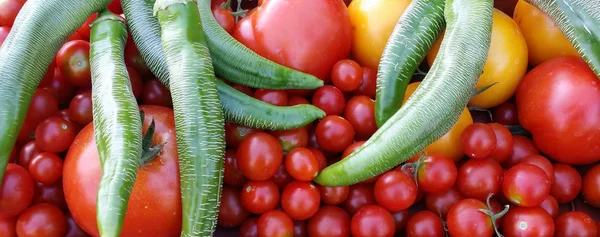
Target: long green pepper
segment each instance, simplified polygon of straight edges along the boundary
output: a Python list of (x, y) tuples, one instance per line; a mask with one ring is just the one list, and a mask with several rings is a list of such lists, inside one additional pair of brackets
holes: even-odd
[(127, 69), (125, 65), (124, 52), (127, 35), (127, 28), (123, 19), (104, 9), (98, 15), (91, 27), (90, 36), (90, 59), (92, 78), (92, 101), (94, 133), (102, 170), (102, 174), (99, 185), (96, 210), (97, 222), (100, 235), (104, 237), (117, 237), (121, 232), (130, 196), (135, 182), (142, 153), (142, 124), (137, 102), (134, 96)]
[(493, 0), (446, 0), (444, 14), (447, 26), (445, 35), (438, 54), (432, 68), (418, 88), (402, 107), (368, 140), (354, 152), (342, 160), (324, 169), (315, 179), (317, 183), (327, 186), (341, 186), (354, 184), (368, 179), (384, 172), (403, 162), (445, 134), (456, 122), (471, 96), (478, 81), (487, 57), (491, 39), (491, 35), (493, 4)]
[(378, 71), (376, 89), (375, 112), (376, 124), (380, 127), (391, 117), (394, 115), (401, 106), (404, 99), (407, 86), (416, 70), (438, 37), (445, 25), (444, 16), (444, 0), (413, 0), (401, 16), (398, 21), (384, 49)]
[(22, 125), (35, 90), (56, 54), (65, 42), (84, 22), (92, 14), (100, 10), (112, 1), (109, 0), (83, 1), (79, 0), (29, 0), (23, 6), (16, 18), (11, 30), (0, 49), (0, 82), (0, 114), (2, 118), (0, 122), (0, 183), (1, 183), (11, 153)]
[(216, 81), (208, 48), (204, 37), (196, 0), (157, 0), (155, 4), (155, 13), (158, 18), (162, 31), (162, 43), (171, 79), (170, 85), (173, 101), (179, 158), (182, 201), (182, 231), (181, 236), (211, 236), (215, 229), (219, 210), (225, 149), (224, 120), (222, 108), (217, 89)]

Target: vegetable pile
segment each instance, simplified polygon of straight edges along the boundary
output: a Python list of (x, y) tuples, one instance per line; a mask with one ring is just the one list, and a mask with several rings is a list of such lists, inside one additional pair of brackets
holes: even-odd
[(0, 168), (0, 237), (155, 236), (330, 237), (357, 236), (600, 236), (600, 14), (598, 0), (352, 0), (236, 0), (6, 0), (0, 2)]

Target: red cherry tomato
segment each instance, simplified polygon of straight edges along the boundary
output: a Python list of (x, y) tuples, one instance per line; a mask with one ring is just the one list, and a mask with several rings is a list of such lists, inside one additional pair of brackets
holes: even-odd
[(392, 212), (400, 211), (408, 208), (415, 202), (417, 194), (417, 188), (415, 183), (412, 178), (399, 171), (389, 171), (381, 176), (375, 183), (374, 194), (377, 203), (381, 206)]
[(172, 108), (172, 100), (170, 92), (158, 79), (152, 79), (145, 82), (143, 86), (143, 93), (141, 99), (142, 103), (146, 105), (155, 105)]
[(142, 95), (143, 91), (143, 84), (142, 77), (134, 68), (127, 66), (126, 69), (127, 69), (130, 80), (132, 91), (136, 99), (140, 99)]
[(65, 237), (88, 237), (89, 235), (83, 230), (78, 225), (70, 213), (67, 213), (66, 216), (67, 226), (66, 230)]
[(374, 110), (375, 102), (367, 96), (359, 95), (351, 98), (347, 103), (342, 116), (352, 124), (356, 133), (356, 137), (366, 140), (377, 130), (377, 126), (375, 121)]
[(494, 132), (496, 139), (496, 144), (495, 148), (489, 156), (491, 158), (495, 160), (499, 163), (503, 162), (512, 156), (513, 152), (513, 137), (509, 129), (503, 125), (498, 123), (489, 123), (488, 126), (492, 128)]
[(17, 159), (17, 157), (16, 148), (13, 148), (9, 157), (8, 163), (12, 163), (16, 161)]
[(53, 153), (47, 152), (42, 152), (32, 159), (29, 166), (29, 172), (31, 176), (34, 180), (43, 184), (49, 185), (54, 183), (58, 181), (62, 176), (63, 166), (63, 162), (61, 158), (57, 155)]
[(125, 48), (125, 62), (128, 67), (131, 67), (143, 77), (148, 77), (152, 76), (152, 73), (143, 59), (139, 51), (136, 46), (132, 36), (129, 34), (127, 42)]
[(289, 183), (293, 181), (294, 181), (294, 179), (287, 171), (285, 165), (285, 163), (282, 163), (280, 167), (273, 177), (270, 179), (278, 186), (279, 190), (283, 190), (284, 187)]
[(518, 121), (517, 108), (515, 104), (510, 102), (506, 102), (496, 106), (493, 110), (493, 115), (492, 113), (493, 121), (495, 122), (504, 125), (514, 125), (518, 124)]
[(218, 7), (217, 8), (213, 8), (212, 12), (216, 20), (221, 26), (226, 31), (230, 34), (232, 34), (235, 27), (236, 22), (234, 17), (229, 10)]
[(554, 169), (551, 162), (545, 157), (541, 155), (534, 155), (526, 157), (519, 163), (527, 164), (531, 164), (536, 166), (540, 168), (545, 172), (549, 179), (551, 183), (554, 183), (554, 178), (555, 180), (554, 173)]
[(80, 27), (77, 31), (84, 39), (88, 40), (90, 39), (90, 35), (91, 25), (97, 18), (98, 13), (93, 13)]
[(449, 211), (446, 220), (448, 231), (451, 236), (476, 236), (480, 237), (487, 236), (491, 237), (494, 232), (491, 217), (480, 210), (487, 210), (488, 208), (483, 202), (476, 199), (469, 198), (460, 201), (452, 206)]
[(333, 115), (329, 115), (322, 119), (318, 124), (316, 128), (316, 136), (317, 142), (320, 147), (326, 151), (333, 152), (340, 152), (344, 151), (347, 147), (351, 145), (354, 139), (354, 128), (348, 121), (341, 117)]
[(283, 151), (277, 139), (271, 135), (263, 132), (258, 132), (249, 135), (241, 142), (237, 151), (237, 160), (240, 171), (250, 180), (266, 180), (271, 178), (275, 174), (282, 163), (283, 157)]
[(282, 90), (257, 89), (254, 93), (254, 97), (259, 100), (275, 105), (280, 106), (287, 106), (288, 102), (288, 97), (286, 92)]
[(33, 181), (28, 172), (22, 167), (18, 165), (9, 163), (6, 168), (0, 188), (0, 218), (6, 218), (16, 216), (22, 212), (31, 204), (34, 193), (34, 188)]
[(442, 221), (438, 215), (433, 212), (424, 210), (426, 211), (420, 211), (414, 214), (408, 221), (406, 227), (406, 237), (444, 237), (445, 235), (444, 227)]
[(248, 181), (241, 172), (238, 167), (237, 160), (237, 154), (235, 150), (227, 149), (226, 152), (224, 166), (223, 183), (234, 186), (242, 186)]
[(532, 140), (527, 137), (519, 135), (513, 135), (513, 146), (512, 150), (513, 150), (511, 157), (502, 163), (503, 167), (509, 168), (521, 162), (525, 158), (529, 156), (539, 154), (539, 152), (536, 147)]
[(251, 217), (251, 218), (246, 219), (240, 227), (240, 237), (258, 237), (258, 222), (259, 218), (255, 217)]
[(17, 217), (3, 217), (5, 218), (0, 217), (0, 236), (3, 237), (15, 237), (17, 236), (16, 231), (16, 225)]
[(462, 194), (469, 198), (474, 198), (483, 201), (487, 200), (488, 194), (496, 194), (501, 192), (502, 185), (503, 169), (495, 160), (488, 158), (484, 159), (471, 159), (469, 160), (459, 168), (457, 178), (456, 185)]
[(87, 125), (93, 121), (92, 104), (91, 92), (87, 91), (78, 94), (73, 98), (69, 106), (69, 117), (74, 121), (82, 125)]
[(461, 148), (464, 152), (466, 154), (472, 158), (477, 158), (479, 159), (488, 157), (494, 151), (496, 144), (496, 136), (492, 128), (486, 124), (482, 123), (474, 123), (467, 126), (463, 131), (461, 135), (460, 140)]
[(67, 225), (64, 214), (58, 207), (45, 203), (38, 204), (29, 208), (19, 216), (16, 226), (17, 235), (20, 237), (35, 237), (40, 236), (55, 237), (64, 236)]
[(36, 89), (29, 106), (28, 109), (27, 115), (25, 120), (29, 123), (36, 125), (57, 112), (59, 107), (57, 99), (54, 97), (50, 91), (43, 89)]
[(548, 195), (544, 201), (538, 206), (542, 208), (553, 218), (554, 218), (558, 215), (559, 211), (559, 207), (558, 203), (555, 198), (550, 195)]
[(40, 85), (42, 88), (48, 90), (57, 100), (60, 105), (67, 104), (74, 96), (76, 91), (76, 87), (69, 82), (68, 80), (63, 77), (58, 68), (56, 68), (55, 71), (54, 76), (52, 79), (45, 82), (43, 81)]
[(581, 176), (577, 170), (570, 165), (562, 164), (553, 164), (554, 171), (555, 181), (551, 186), (550, 193), (557, 201), (560, 204), (566, 203), (570, 202), (575, 199), (581, 190), (582, 186), (582, 180)]
[(32, 205), (43, 203), (48, 203), (53, 205), (57, 207), (62, 210), (66, 210), (67, 206), (64, 194), (62, 182), (54, 182), (53, 184), (47, 185), (40, 183), (35, 182), (34, 195)]
[(350, 217), (347, 212), (343, 209), (337, 206), (325, 205), (320, 208), (308, 221), (307, 228), (309, 236), (314, 237), (350, 237)]
[(278, 188), (273, 181), (266, 180), (264, 181), (250, 181), (246, 183), (242, 189), (241, 196), (241, 202), (243, 207), (251, 213), (260, 214), (267, 212), (267, 211), (275, 209), (280, 199), (280, 194)]
[(324, 203), (332, 205), (336, 205), (340, 204), (344, 202), (348, 196), (350, 192), (350, 190), (349, 186), (330, 187), (324, 186), (318, 186), (321, 198), (321, 199)]
[(294, 236), (302, 237), (306, 237), (308, 235), (307, 230), (307, 225), (306, 221), (293, 220), (294, 226)]
[(503, 218), (502, 230), (505, 235), (510, 236), (553, 236), (555, 228), (554, 222), (550, 214), (540, 207), (515, 207), (510, 209), (508, 213)]
[(346, 102), (345, 98), (342, 92), (337, 88), (333, 86), (329, 85), (325, 85), (314, 92), (312, 99), (312, 104), (317, 107), (324, 111), (328, 115), (341, 115), (344, 109)]
[(0, 26), (12, 26), (19, 12), (23, 6), (25, 4), (26, 0), (6, 0), (0, 2), (0, 9), (2, 9), (2, 11), (0, 11)]
[(361, 84), (362, 78), (362, 69), (358, 63), (352, 60), (348, 59), (344, 59), (337, 62), (333, 67), (331, 75), (331, 79), (334, 86), (344, 92), (348, 92), (353, 91), (359, 88)]
[(57, 66), (60, 70), (61, 74), (72, 84), (81, 87), (89, 88), (91, 85), (91, 77), (89, 57), (90, 43), (83, 40), (73, 40), (64, 44), (57, 54), (56, 59)]
[(556, 217), (554, 221), (555, 223), (555, 229), (554, 236), (558, 237), (593, 236), (598, 236), (598, 228), (593, 219), (589, 215), (582, 212), (576, 211), (571, 211), (562, 214)]
[(587, 171), (583, 178), (582, 183), (582, 192), (584, 200), (590, 205), (600, 209), (600, 165), (597, 165)]
[(320, 204), (320, 197), (319, 190), (312, 184), (308, 182), (300, 181), (292, 181), (286, 186), (282, 192), (281, 199), (281, 204), (282, 208), (292, 219), (299, 220), (305, 220), (311, 217), (318, 211)]
[(385, 209), (379, 206), (375, 205), (368, 205), (359, 209), (356, 214), (352, 217), (351, 222), (351, 230), (352, 236), (357, 237), (387, 236), (393, 236), (395, 232), (395, 223), (393, 218), (391, 214)]
[(370, 97), (371, 99), (375, 99), (376, 95), (376, 86), (377, 74), (377, 70), (369, 67), (363, 66), (362, 69), (363, 74), (361, 84), (358, 89), (354, 92), (357, 95), (364, 95)]
[(455, 186), (445, 192), (436, 194), (426, 194), (425, 199), (425, 205), (426, 209), (435, 213), (440, 213), (441, 217), (446, 218), (448, 212), (451, 206), (465, 198), (463, 194)]
[(253, 133), (261, 131), (261, 130), (250, 128), (244, 126), (229, 122), (225, 122), (225, 132), (226, 142), (228, 146), (232, 148), (237, 149), (241, 141), (247, 136)]
[(65, 151), (70, 147), (76, 135), (75, 127), (68, 122), (62, 118), (57, 116), (55, 116), (47, 119), (37, 126), (36, 131), (36, 136), (35, 140), (37, 145), (43, 150), (49, 152), (57, 153)]
[(346, 199), (343, 204), (344, 208), (350, 215), (354, 215), (361, 207), (372, 204), (376, 204), (376, 200), (374, 194), (374, 184), (356, 184), (351, 186), (350, 185), (350, 190), (348, 195)]
[(31, 141), (24, 145), (19, 153), (18, 164), (27, 170), (32, 159), (40, 153), (43, 152), (37, 145), (35, 141)]
[(243, 222), (249, 216), (249, 212), (243, 207), (240, 195), (241, 191), (240, 189), (227, 186), (223, 186), (221, 197), (221, 202), (219, 208), (218, 225), (222, 227), (228, 228), (240, 226)]
[(258, 220), (257, 226), (257, 230), (258, 237), (286, 237), (293, 236), (294, 230), (294, 224), (292, 220), (285, 212), (278, 210), (272, 210), (267, 212), (260, 216)]
[(407, 208), (405, 210), (393, 213), (392, 214), (393, 217), (395, 222), (396, 229), (395, 233), (400, 233), (404, 232), (405, 229), (408, 221), (410, 217), (410, 214)]
[(319, 172), (319, 163), (317, 159), (310, 149), (300, 147), (292, 150), (288, 153), (285, 159), (285, 164), (287, 172), (291, 175), (294, 179), (302, 181), (311, 181), (316, 177)]
[(120, 0), (114, 0), (106, 7), (113, 13), (118, 15), (123, 13), (123, 11), (121, 5)]
[(453, 187), (457, 177), (457, 170), (454, 161), (446, 155), (439, 153), (431, 153), (422, 159), (417, 172), (417, 180), (418, 188), (428, 193), (441, 193), (446, 191)]
[(296, 148), (303, 148), (308, 146), (308, 132), (304, 126), (300, 128), (280, 131), (272, 131), (271, 134), (276, 137), (279, 141), (285, 154)]
[(532, 207), (537, 206), (543, 202), (546, 197), (550, 194), (550, 190), (551, 184), (549, 179), (544, 170), (534, 165), (521, 163), (512, 167), (505, 173), (503, 178), (502, 187), (505, 197), (514, 204), (524, 207)]
[(303, 104), (310, 104), (310, 102), (306, 99), (304, 97), (296, 96), (290, 96), (288, 100), (288, 106), (291, 106)]

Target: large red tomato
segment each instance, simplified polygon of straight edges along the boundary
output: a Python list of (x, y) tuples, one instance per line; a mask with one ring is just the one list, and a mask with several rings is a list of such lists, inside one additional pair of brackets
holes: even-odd
[(250, 12), (248, 16), (243, 19), (237, 24), (233, 34), (235, 38), (255, 52), (277, 63), (311, 74), (324, 80), (328, 79), (333, 65), (338, 61), (347, 57), (351, 49), (352, 37), (352, 28), (347, 9), (343, 1), (337, 0), (290, 0), (284, 1), (264, 0), (260, 6)]
[[(156, 124), (155, 133), (153, 140), (153, 144), (165, 144), (163, 149), (158, 156), (148, 164), (138, 170), (138, 175), (131, 194), (121, 236), (133, 237), (138, 236), (179, 236), (181, 228), (181, 205), (178, 158), (176, 146), (176, 138), (173, 113), (172, 109), (156, 106), (140, 106), (145, 113), (144, 128), (145, 133), (153, 117)], [(65, 198), (74, 219), (85, 231), (94, 236), (99, 236), (96, 218), (96, 202), (98, 185), (101, 177), (101, 172), (98, 154), (94, 136), (93, 123), (82, 130), (73, 143), (65, 159), (63, 181)]]
[(525, 76), (518, 89), (516, 96), (519, 120), (522, 126), (532, 133), (534, 142), (541, 152), (553, 159), (562, 163), (573, 164), (585, 164), (600, 161), (600, 80), (580, 57), (569, 56), (551, 60), (541, 64), (535, 68)]

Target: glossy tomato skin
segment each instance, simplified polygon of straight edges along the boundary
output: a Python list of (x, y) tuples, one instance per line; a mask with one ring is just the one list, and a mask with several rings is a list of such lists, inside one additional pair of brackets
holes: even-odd
[(459, 168), (457, 178), (456, 185), (462, 194), (469, 198), (474, 198), (484, 202), (490, 193), (496, 194), (501, 192), (503, 175), (504, 171), (500, 165), (495, 160), (488, 158), (484, 159), (473, 159), (469, 160)]
[(372, 99), (376, 99), (376, 86), (377, 74), (377, 70), (370, 67), (364, 66), (363, 65), (362, 70), (363, 73), (361, 83), (359, 87), (354, 93), (356, 95), (363, 95), (367, 96)]
[(59, 107), (57, 99), (54, 97), (50, 91), (43, 89), (36, 89), (36, 90), (31, 100), (27, 113), (25, 120), (30, 123), (36, 125), (57, 112)]
[(316, 131), (315, 135), (319, 146), (326, 151), (331, 152), (340, 152), (344, 151), (347, 147), (351, 145), (354, 139), (355, 132), (353, 126), (345, 119), (339, 116), (331, 115), (324, 118), (317, 124)]
[(251, 217), (247, 219), (246, 219), (240, 227), (240, 237), (257, 237), (258, 235), (258, 222), (259, 218), (255, 217)]
[(344, 109), (346, 102), (345, 98), (342, 92), (337, 88), (331, 85), (325, 85), (314, 92), (312, 99), (312, 104), (317, 107), (324, 111), (328, 115), (341, 115)]
[(272, 210), (260, 216), (258, 221), (257, 226), (258, 237), (286, 237), (293, 236), (294, 230), (294, 225), (293, 221), (285, 212), (278, 210)]
[(320, 203), (320, 197), (319, 190), (312, 184), (308, 182), (300, 181), (292, 181), (283, 189), (281, 197), (281, 205), (283, 209), (292, 219), (297, 220), (305, 220), (311, 217), (318, 211)]
[(57, 116), (53, 116), (45, 120), (37, 126), (36, 131), (36, 137), (35, 139), (38, 146), (44, 151), (57, 153), (62, 152), (67, 150), (76, 136), (76, 132), (73, 125), (62, 118)]
[(59, 181), (49, 185), (47, 185), (37, 182), (34, 184), (35, 188), (34, 189), (34, 197), (32, 205), (43, 203), (48, 203), (53, 205), (63, 210), (67, 210), (67, 205), (65, 199), (62, 182)]
[(395, 232), (395, 223), (393, 218), (391, 214), (385, 209), (379, 206), (375, 205), (368, 205), (359, 209), (356, 214), (352, 217), (351, 222), (351, 230), (352, 236), (359, 237), (369, 237), (373, 236), (392, 237)]
[(311, 181), (318, 175), (319, 171), (319, 162), (314, 154), (309, 148), (295, 148), (289, 152), (285, 159), (285, 164), (287, 172), (294, 178), (301, 181)]
[(361, 83), (362, 77), (362, 70), (359, 64), (352, 60), (348, 59), (344, 59), (334, 64), (332, 71), (331, 78), (333, 85), (339, 89), (344, 92), (349, 92), (358, 89)]
[(482, 123), (473, 123), (465, 128), (465, 129), (461, 135), (461, 147), (463, 151), (467, 155), (472, 158), (479, 159), (485, 158), (489, 156), (494, 150), (496, 146), (496, 138), (494, 130), (486, 124)]
[(353, 125), (357, 138), (366, 140), (373, 134), (374, 134), (377, 129), (374, 112), (375, 102), (370, 98), (366, 96), (362, 95), (358, 95), (351, 98), (347, 103), (343, 113), (343, 117), (347, 120)]
[(12, 26), (14, 22), (16, 17), (23, 6), (25, 4), (26, 0), (6, 0), (1, 2), (0, 3), (0, 9), (2, 9), (2, 11), (0, 11), (0, 26)]
[(309, 236), (314, 237), (350, 237), (350, 217), (347, 212), (343, 209), (339, 207), (330, 205), (325, 205), (320, 208), (308, 221), (307, 228)]
[(375, 198), (378, 204), (383, 207), (392, 212), (400, 211), (408, 208), (415, 202), (417, 195), (417, 188), (413, 179), (402, 172), (393, 170), (386, 173), (377, 179), (374, 188)]
[(9, 33), (11, 29), (11, 27), (5, 26), (0, 26), (0, 46), (2, 45)]
[(515, 207), (510, 209), (508, 213), (503, 218), (502, 230), (505, 235), (510, 237), (515, 236), (526, 236), (549, 237), (553, 236), (555, 228), (553, 217), (543, 209), (539, 207)]
[(361, 207), (372, 204), (377, 204), (374, 195), (374, 184), (356, 184), (351, 186), (350, 187), (350, 191), (346, 199), (343, 204), (343, 206), (350, 215), (354, 215)]
[(526, 129), (532, 133), (534, 142), (540, 151), (559, 162), (569, 164), (589, 164), (600, 160), (600, 130), (598, 126), (600, 122), (600, 84), (598, 78), (584, 61), (578, 57), (562, 57), (541, 64), (528, 73), (520, 85), (516, 97), (520, 124)]
[(321, 202), (322, 201), (327, 204), (333, 205), (337, 205), (342, 203), (345, 201), (349, 194), (350, 190), (349, 186), (330, 187), (324, 186), (318, 186), (321, 198)]
[(240, 226), (243, 222), (249, 215), (249, 211), (245, 210), (241, 202), (240, 196), (241, 189), (228, 186), (224, 186), (222, 190), (221, 198), (221, 202), (219, 208), (218, 225), (222, 227), (228, 228)]
[(62, 176), (63, 166), (63, 162), (61, 158), (57, 155), (53, 153), (48, 152), (44, 152), (39, 154), (31, 160), (29, 167), (29, 172), (32, 178), (36, 181), (45, 184), (52, 184), (58, 181)]
[[(242, 140), (247, 136), (253, 133), (257, 132), (261, 131), (260, 130), (247, 127), (233, 123), (229, 122), (225, 122), (225, 134), (227, 146), (228, 146), (234, 149), (237, 149)], [(272, 134), (276, 136), (278, 135)]]
[(308, 130), (304, 127), (300, 128), (280, 131), (273, 131), (270, 133), (279, 140), (285, 154), (296, 148), (303, 148), (308, 146)]
[[(346, 6), (342, 1), (334, 0), (302, 0), (280, 1), (266, 0), (237, 24), (233, 34), (235, 38), (255, 52), (275, 62), (315, 76), (323, 80), (327, 80), (334, 64), (340, 60), (346, 58), (349, 54), (352, 42), (352, 28)], [(318, 31), (314, 28), (318, 25)]]
[(509, 168), (519, 163), (524, 159), (529, 156), (539, 154), (539, 152), (532, 140), (527, 137), (520, 135), (513, 135), (513, 143), (512, 152), (511, 156), (502, 163), (503, 167)]
[(71, 101), (69, 105), (69, 117), (74, 121), (79, 124), (83, 125), (87, 125), (93, 121), (92, 103), (91, 92), (89, 91), (84, 91), (84, 92), (77, 94)]
[(74, 40), (66, 43), (58, 52), (56, 58), (57, 66), (64, 77), (74, 85), (87, 88), (91, 87), (90, 57), (89, 53), (90, 49), (90, 43), (83, 40)]
[(512, 156), (513, 150), (513, 137), (509, 129), (503, 125), (498, 123), (489, 123), (488, 126), (492, 128), (494, 132), (496, 139), (496, 144), (495, 148), (492, 153), (488, 157), (493, 159), (500, 163), (504, 162), (504, 161)]
[(432, 153), (428, 155), (422, 160), (418, 170), (417, 171), (417, 180), (419, 189), (420, 189), (428, 193), (441, 193), (450, 189), (455, 183), (457, 176), (457, 170), (454, 161), (445, 155)]
[(43, 152), (37, 145), (35, 142), (36, 141), (32, 141), (27, 143), (22, 147), (20, 153), (19, 151), (19, 155), (17, 163), (18, 164), (27, 170), (32, 159), (40, 153)]
[(17, 235), (21, 237), (35, 237), (39, 236), (52, 237), (62, 237), (66, 231), (67, 223), (63, 212), (54, 205), (43, 203), (31, 207), (21, 214), (17, 220), (16, 229)]
[(590, 205), (600, 209), (600, 165), (597, 165), (587, 171), (582, 180), (582, 192), (584, 200)]
[(270, 179), (277, 171), (282, 163), (283, 157), (283, 150), (278, 140), (272, 135), (262, 132), (258, 132), (250, 135), (241, 142), (237, 151), (237, 158), (238, 166), (243, 175), (249, 179), (258, 181)]
[(280, 90), (279, 90), (257, 89), (254, 93), (254, 97), (257, 99), (262, 101), (268, 103), (278, 106), (286, 106), (288, 103), (288, 97), (285, 91), (281, 90)]
[(555, 182), (551, 185), (550, 194), (555, 197), (557, 202), (561, 204), (570, 202), (575, 199), (581, 190), (582, 186), (582, 180), (581, 176), (577, 170), (570, 165), (562, 164), (553, 164), (555, 178)]
[(598, 228), (594, 221), (589, 215), (582, 212), (576, 211), (571, 211), (562, 214), (555, 218), (555, 230), (554, 237), (575, 237), (598, 236)]
[(450, 236), (476, 236), (480, 237), (489, 236), (491, 237), (493, 233), (492, 221), (489, 216), (479, 209), (487, 209), (486, 205), (478, 200), (469, 198), (460, 201), (451, 207), (447, 216), (447, 226)]
[[(148, 164), (138, 170), (137, 178), (132, 191), (122, 231), (122, 236), (146, 236), (150, 235), (165, 236), (179, 236), (181, 229), (181, 201), (178, 158), (176, 144), (176, 139), (173, 110), (163, 107), (147, 106), (139, 106), (146, 114), (143, 128), (146, 132), (152, 119), (155, 119), (155, 134), (153, 138), (153, 144), (164, 144), (163, 149), (159, 155)], [(85, 231), (93, 236), (99, 236), (96, 218), (96, 206), (97, 190), (101, 175), (101, 169), (94, 137), (93, 123), (84, 128), (76, 138), (65, 159), (63, 177), (63, 183), (66, 200), (73, 217)]]
[(445, 218), (451, 206), (465, 198), (463, 194), (455, 186), (445, 192), (437, 194), (427, 194), (425, 197), (425, 205), (426, 209), (435, 213), (439, 213), (443, 218)]
[(262, 181), (250, 181), (246, 183), (242, 189), (241, 196), (241, 203), (243, 207), (251, 213), (260, 214), (267, 212), (267, 211), (275, 209), (280, 199), (280, 193), (275, 183), (269, 180)]
[(549, 179), (551, 184), (554, 183), (555, 178), (554, 173), (554, 169), (551, 162), (545, 157), (541, 155), (534, 155), (527, 157), (522, 160), (521, 163), (534, 165), (540, 168), (545, 172)]
[(238, 167), (237, 162), (237, 156), (236, 151), (231, 149), (226, 150), (224, 166), (223, 181), (226, 184), (233, 186), (242, 186), (246, 183), (247, 179), (241, 172)]
[(66, 230), (65, 237), (88, 237), (91, 235), (88, 235), (85, 231), (81, 229), (75, 221), (70, 213), (66, 214), (67, 227)]
[(440, 217), (433, 212), (429, 211), (419, 211), (412, 216), (408, 221), (406, 228), (406, 237), (441, 237), (445, 236), (444, 226)]
[(554, 218), (558, 215), (559, 211), (559, 207), (558, 203), (554, 197), (550, 195), (548, 195), (546, 199), (538, 206), (542, 208), (553, 218)]
[(26, 170), (22, 167), (18, 165), (9, 163), (6, 169), (5, 174), (0, 187), (0, 218), (6, 218), (16, 216), (22, 212), (31, 204), (34, 193), (34, 184), (32, 179)]
[(172, 108), (172, 100), (170, 92), (158, 79), (152, 79), (145, 82), (143, 86), (143, 93), (141, 99), (142, 103), (148, 105), (155, 105), (167, 107)]
[(514, 204), (524, 207), (532, 207), (540, 205), (550, 193), (551, 184), (549, 178), (546, 174), (545, 171), (537, 166), (530, 164), (521, 163), (510, 168), (509, 170), (505, 172), (502, 182), (502, 187), (505, 197)]
[(16, 231), (16, 225), (17, 217), (3, 217), (5, 218), (0, 218), (0, 237), (15, 237), (17, 236)]

